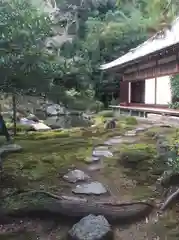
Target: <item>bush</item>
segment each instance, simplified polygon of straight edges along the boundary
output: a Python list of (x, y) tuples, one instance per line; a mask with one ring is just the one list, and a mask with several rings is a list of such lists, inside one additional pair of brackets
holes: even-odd
[(119, 161), (123, 166), (128, 167), (135, 168), (133, 167), (138, 167), (138, 164), (142, 163), (140, 162), (145, 162), (149, 160), (149, 159), (153, 160), (153, 158), (156, 154), (156, 151), (153, 145), (143, 144), (132, 144), (134, 145), (126, 146), (122, 149), (119, 157)]
[(136, 118), (134, 117), (126, 117), (125, 122), (127, 125), (137, 125), (138, 123)]

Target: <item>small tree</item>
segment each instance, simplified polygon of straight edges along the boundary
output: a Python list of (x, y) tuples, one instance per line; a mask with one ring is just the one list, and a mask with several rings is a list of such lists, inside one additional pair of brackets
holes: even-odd
[(0, 71), (0, 85), (4, 92), (8, 92), (12, 93), (14, 126), (14, 134), (16, 134), (16, 92), (23, 92), (31, 88), (41, 90), (48, 86), (49, 82), (49, 66), (49, 55), (48, 55), (44, 44), (46, 39), (51, 33), (51, 21), (49, 17), (36, 9), (31, 3), (25, 0), (8, 0), (6, 1), (0, 0)]

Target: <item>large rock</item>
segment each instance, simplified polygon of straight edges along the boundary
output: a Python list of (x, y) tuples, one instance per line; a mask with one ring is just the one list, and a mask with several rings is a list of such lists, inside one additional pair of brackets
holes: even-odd
[(69, 173), (63, 176), (63, 179), (71, 183), (75, 183), (79, 181), (84, 181), (89, 179), (90, 177), (82, 171), (77, 169), (70, 171)]
[(80, 184), (82, 185), (77, 185), (76, 188), (72, 190), (73, 193), (78, 194), (87, 194), (87, 195), (91, 194), (98, 195), (102, 194), (107, 193), (107, 191), (105, 187), (99, 182), (90, 182), (92, 183)]
[(82, 219), (72, 227), (68, 234), (70, 240), (112, 240), (113, 238), (113, 233), (110, 225), (106, 219), (102, 216), (101, 215), (97, 216), (92, 215), (88, 215)]
[(62, 106), (58, 104), (53, 104), (49, 106), (46, 108), (46, 110), (47, 114), (51, 116), (57, 116), (59, 114), (64, 114), (65, 112), (65, 108)]
[(24, 125), (28, 126), (37, 131), (50, 130), (51, 130), (51, 128), (42, 122), (35, 122), (34, 120), (30, 120), (26, 118), (21, 118), (20, 121), (21, 124)]
[(172, 186), (179, 186), (179, 172), (171, 170), (167, 170), (169, 171), (165, 171), (157, 181), (157, 184), (160, 184), (162, 187), (167, 188), (168, 188)]

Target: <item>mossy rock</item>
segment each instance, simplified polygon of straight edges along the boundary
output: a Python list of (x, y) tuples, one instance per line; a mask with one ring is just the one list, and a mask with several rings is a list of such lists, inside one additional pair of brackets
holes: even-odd
[(141, 164), (141, 162), (148, 162), (148, 161), (153, 159), (153, 158), (156, 153), (155, 149), (153, 145), (141, 144), (132, 144), (134, 145), (129, 145), (124, 147), (121, 151), (121, 152), (119, 156), (119, 163), (121, 164), (125, 167), (134, 168), (132, 167), (136, 167), (140, 164), (139, 163)]

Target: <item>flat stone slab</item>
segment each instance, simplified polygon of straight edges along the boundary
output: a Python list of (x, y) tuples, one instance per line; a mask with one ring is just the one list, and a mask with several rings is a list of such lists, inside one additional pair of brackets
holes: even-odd
[(75, 189), (72, 190), (73, 193), (78, 194), (85, 194), (89, 195), (91, 194), (98, 195), (107, 193), (107, 191), (105, 187), (99, 182), (93, 182), (89, 183), (85, 183), (80, 185), (77, 185)]
[(79, 181), (84, 181), (90, 179), (90, 177), (82, 171), (77, 169), (71, 171), (70, 172), (63, 176), (63, 179), (71, 183), (75, 183)]
[(107, 150), (95, 150), (94, 148), (92, 155), (92, 156), (97, 157), (112, 157), (113, 155), (113, 153), (111, 151)]
[(121, 136), (119, 136), (111, 138), (104, 142), (104, 144), (109, 145), (121, 144), (123, 141), (123, 140)]
[(85, 159), (86, 164), (87, 163), (94, 163), (99, 161), (100, 159), (100, 157), (92, 156)]
[(69, 239), (72, 240), (112, 240), (113, 238), (113, 233), (110, 225), (104, 216), (98, 215), (100, 216), (88, 215), (80, 220), (79, 222), (74, 225), (68, 233)]
[(140, 132), (144, 132), (144, 131), (148, 130), (148, 127), (140, 127), (135, 129), (136, 133)]
[(130, 130), (132, 131), (127, 131), (124, 136), (127, 136), (132, 137), (137, 135), (137, 134), (136, 130)]
[(2, 155), (4, 153), (10, 153), (21, 152), (22, 151), (22, 147), (20, 145), (14, 144), (7, 144), (9, 145), (4, 145), (0, 147), (0, 155)]

